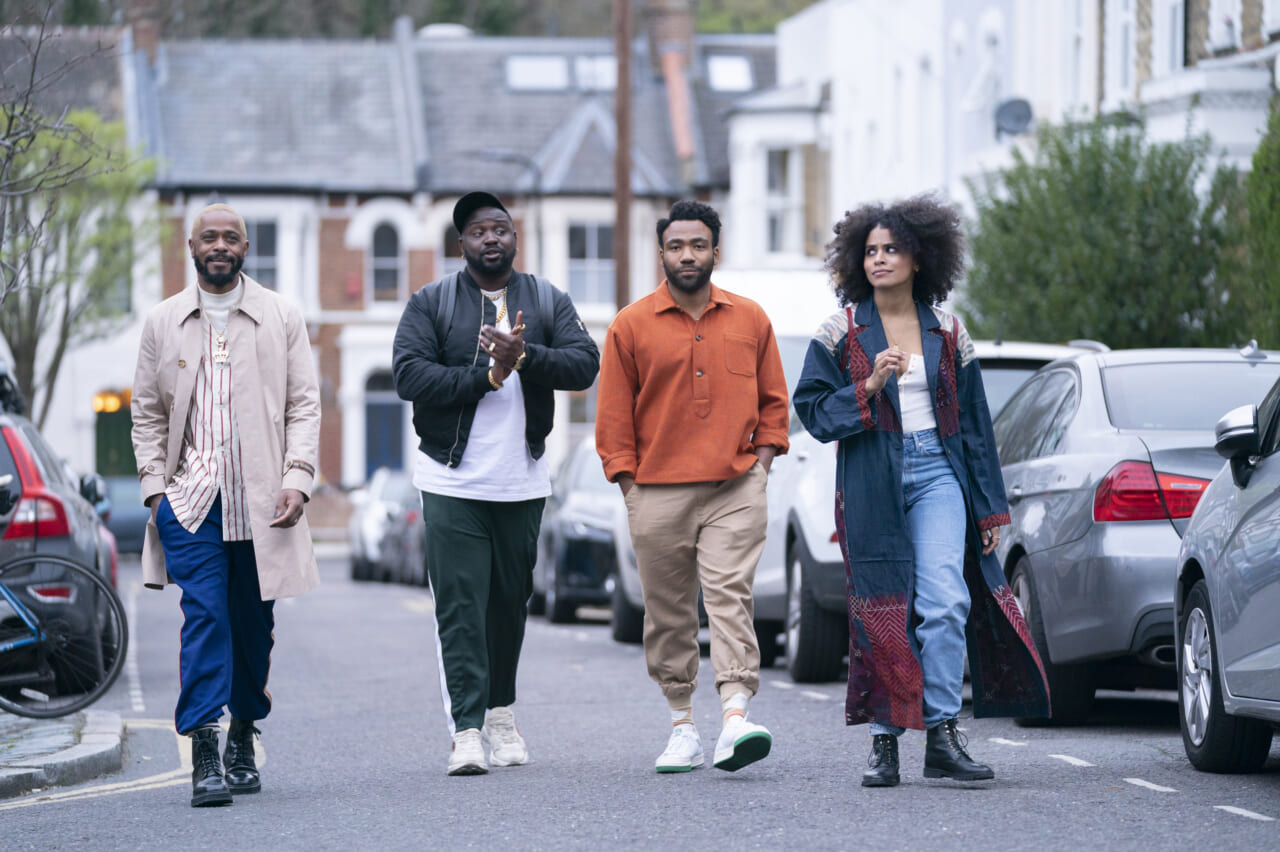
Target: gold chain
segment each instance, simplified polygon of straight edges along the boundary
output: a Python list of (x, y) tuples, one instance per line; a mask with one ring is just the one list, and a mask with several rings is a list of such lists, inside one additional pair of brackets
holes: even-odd
[(486, 292), (482, 291), (482, 294), (492, 303), (496, 304), (499, 299), (504, 300), (498, 312), (494, 322), (494, 327), (498, 326), (501, 321), (505, 316), (507, 312), (507, 304), (505, 298), (507, 288), (505, 287), (495, 295), (491, 296)]

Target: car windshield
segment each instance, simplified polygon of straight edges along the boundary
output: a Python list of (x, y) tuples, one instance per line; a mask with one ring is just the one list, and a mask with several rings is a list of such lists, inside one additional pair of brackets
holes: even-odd
[(776, 337), (788, 391), (793, 394), (802, 370), (809, 344), (812, 338), (807, 336), (789, 335)]
[(1242, 360), (1235, 361), (1195, 362), (1179, 361), (1111, 366), (1102, 371), (1102, 380), (1106, 402), (1112, 424), (1123, 429), (1190, 430), (1209, 431), (1223, 414), (1236, 407), (1260, 402), (1280, 374), (1280, 363), (1270, 361), (1261, 363)]
[(1040, 364), (1027, 364), (1023, 362), (992, 360), (981, 363), (983, 384), (990, 414), (993, 419), (997, 416), (1012, 395), (1038, 368)]
[(589, 453), (583, 451), (576, 466), (576, 471), (570, 486), (571, 490), (600, 494), (619, 494), (618, 486), (610, 482), (606, 479), (602, 465), (593, 448)]
[(138, 478), (130, 476), (122, 476), (120, 477), (109, 477), (105, 479), (108, 497), (114, 506), (125, 506), (140, 505), (142, 501), (141, 484)]

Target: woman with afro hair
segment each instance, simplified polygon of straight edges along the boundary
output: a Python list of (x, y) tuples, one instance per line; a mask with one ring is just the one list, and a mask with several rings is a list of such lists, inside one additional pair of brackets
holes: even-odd
[(992, 769), (972, 759), (957, 725), (968, 644), (974, 716), (1047, 716), (1048, 691), (1039, 657), (994, 552), (1001, 527), (1010, 521), (983, 383), (971, 340), (960, 318), (940, 307), (964, 271), (964, 246), (959, 213), (927, 194), (889, 205), (869, 204), (848, 212), (836, 226), (825, 260), (843, 310), (825, 321), (811, 343), (794, 396), (795, 410), (809, 432), (821, 441), (838, 441), (835, 520), (846, 567), (850, 639), (846, 724), (872, 724), (872, 752), (862, 786), (895, 786), (900, 782), (897, 739), (907, 727), (927, 730), (923, 776), (971, 781), (994, 778)]

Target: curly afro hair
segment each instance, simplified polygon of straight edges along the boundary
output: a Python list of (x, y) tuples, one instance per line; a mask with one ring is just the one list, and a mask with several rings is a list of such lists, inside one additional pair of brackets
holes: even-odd
[(848, 212), (834, 227), (835, 238), (827, 245), (826, 269), (830, 273), (837, 296), (843, 306), (872, 299), (873, 289), (866, 276), (864, 265), (867, 238), (875, 227), (885, 228), (918, 265), (913, 284), (913, 297), (917, 301), (935, 305), (944, 301), (962, 275), (964, 268), (964, 240), (959, 211), (931, 194), (923, 194), (890, 205), (866, 204)]

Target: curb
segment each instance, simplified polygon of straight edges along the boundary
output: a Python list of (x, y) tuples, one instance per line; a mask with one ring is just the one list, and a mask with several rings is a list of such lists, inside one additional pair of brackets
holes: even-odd
[(28, 760), (10, 764), (11, 768), (0, 771), (0, 798), (13, 797), (38, 788), (76, 784), (106, 773), (119, 771), (123, 764), (122, 744), (124, 725), (119, 713), (90, 710), (83, 712), (84, 724), (80, 727), (78, 744), (53, 754), (33, 756)]

